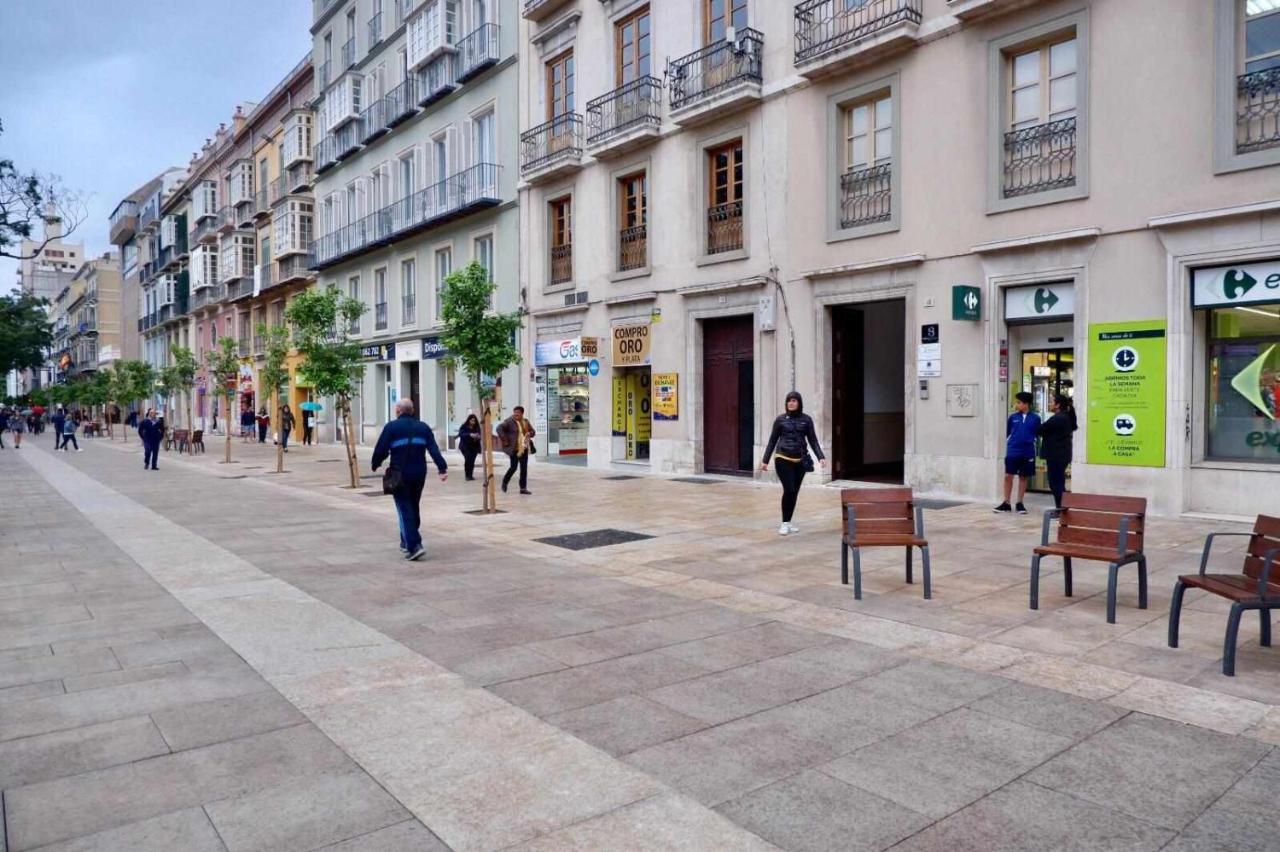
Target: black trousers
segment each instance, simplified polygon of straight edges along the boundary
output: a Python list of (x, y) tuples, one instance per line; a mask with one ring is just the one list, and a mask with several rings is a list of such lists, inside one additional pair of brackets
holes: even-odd
[(269, 426), (266, 424), (258, 424), (258, 443), (265, 443)]
[(466, 480), (470, 480), (474, 478), (475, 463), (479, 454), (478, 450), (463, 448), (461, 451), (464, 458), (464, 471)]
[(313, 427), (309, 426), (304, 426), (304, 431), (303, 442), (306, 446), (312, 444), (312, 439)]
[(778, 477), (783, 487), (783, 494), (781, 502), (782, 519), (784, 523), (791, 521), (794, 512), (802, 482), (806, 472), (804, 468), (803, 462), (793, 462), (779, 458), (775, 458), (775, 469)]
[(149, 468), (156, 468), (159, 448), (159, 442), (146, 441), (144, 444), (144, 469)]
[(521, 490), (527, 490), (527, 480), (528, 452), (520, 455), (510, 454), (510, 466), (503, 479), (503, 488), (506, 489), (511, 479), (518, 469), (519, 471), (519, 486)]
[(71, 433), (62, 435), (62, 449), (66, 449), (69, 443), (75, 445), (76, 449), (79, 450), (78, 441), (75, 434)]
[(1071, 460), (1056, 460), (1046, 459), (1047, 475), (1049, 488), (1052, 494), (1056, 508), (1061, 508), (1063, 496), (1066, 486), (1066, 469)]

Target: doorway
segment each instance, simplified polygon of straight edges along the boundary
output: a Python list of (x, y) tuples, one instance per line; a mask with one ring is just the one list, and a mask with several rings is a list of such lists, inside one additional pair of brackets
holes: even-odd
[(832, 311), (832, 433), (831, 435), (833, 478), (892, 483), (903, 483), (905, 444), (905, 336), (906, 304), (903, 298), (835, 307)]
[[(1074, 351), (1070, 349), (1036, 349), (1021, 351), (1021, 363), (1020, 386), (1012, 389), (1010, 399), (1021, 389), (1033, 395), (1033, 410), (1044, 420), (1051, 416), (1050, 403), (1058, 393), (1074, 400)], [(1040, 456), (1038, 442), (1035, 474), (1028, 484), (1028, 491), (1045, 493), (1049, 492), (1046, 463)], [(1066, 473), (1067, 490), (1070, 490), (1071, 470), (1069, 464)]]
[(736, 475), (750, 475), (753, 469), (754, 445), (754, 320), (753, 315), (703, 320), (703, 424), (704, 468), (706, 472)]
[(424, 413), (421, 406), (420, 383), (420, 365), (418, 361), (412, 361), (402, 364), (401, 399), (406, 396), (412, 400), (414, 407), (414, 414), (425, 422)]

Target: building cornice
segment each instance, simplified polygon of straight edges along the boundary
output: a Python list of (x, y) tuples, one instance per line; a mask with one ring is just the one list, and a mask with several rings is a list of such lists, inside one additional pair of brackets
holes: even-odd
[(1028, 248), (1044, 245), (1078, 240), (1095, 239), (1101, 235), (1102, 229), (1098, 227), (1091, 227), (1048, 233), (1038, 234), (979, 244), (972, 247), (970, 251), (976, 254), (990, 253)]
[(922, 253), (906, 255), (850, 264), (820, 268), (802, 273), (802, 277), (812, 279), (827, 278), (873, 271), (900, 268), (922, 264), (926, 259), (926, 255)]
[(1237, 206), (1199, 211), (1178, 213), (1154, 217), (1148, 220), (1147, 227), (1153, 229), (1204, 222), (1227, 218), (1280, 211), (1280, 199)]

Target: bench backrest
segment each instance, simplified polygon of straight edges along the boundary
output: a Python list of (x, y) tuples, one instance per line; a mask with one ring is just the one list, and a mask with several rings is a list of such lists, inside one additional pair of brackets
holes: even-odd
[(1123, 518), (1129, 518), (1126, 552), (1142, 552), (1145, 527), (1146, 498), (1076, 493), (1068, 493), (1063, 495), (1063, 505), (1058, 530), (1058, 543), (1108, 548), (1116, 548), (1118, 541), (1118, 534)]
[(190, 430), (184, 429), (172, 429), (172, 436), (174, 441), (186, 441)]
[(847, 505), (853, 505), (855, 509), (855, 521), (859, 535), (893, 535), (914, 534), (915, 524), (913, 516), (914, 504), (912, 488), (859, 488), (841, 490), (841, 505), (842, 527), (845, 534), (849, 535)]
[[(1244, 561), (1244, 573), (1254, 579), (1258, 579), (1262, 572), (1265, 554), (1271, 550), (1280, 549), (1280, 518), (1263, 515), (1258, 515), (1253, 529), (1254, 535), (1250, 542), (1247, 554)], [(1273, 583), (1280, 583), (1280, 576), (1274, 566), (1269, 581)], [(1280, 558), (1276, 558), (1272, 564), (1280, 563)]]
[(197, 444), (202, 442), (203, 430), (195, 430), (192, 438), (192, 442)]

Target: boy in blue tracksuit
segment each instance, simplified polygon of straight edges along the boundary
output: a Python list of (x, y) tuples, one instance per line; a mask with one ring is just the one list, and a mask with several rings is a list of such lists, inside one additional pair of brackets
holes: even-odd
[(375, 447), (372, 458), (372, 468), (375, 472), (385, 460), (389, 460), (389, 467), (399, 473), (399, 484), (392, 493), (399, 518), (401, 550), (408, 561), (416, 561), (425, 554), (420, 533), (420, 501), (427, 473), (425, 457), (429, 454), (437, 469), (442, 482), (447, 480), (447, 464), (440, 452), (430, 426), (415, 418), (413, 400), (405, 398), (396, 403), (396, 419), (386, 424)]
[[(1036, 440), (1041, 424), (1040, 416), (1029, 410), (1034, 397), (1029, 392), (1018, 392), (1015, 397), (1015, 411), (1009, 415), (1006, 428), (1007, 442), (1005, 458), (1005, 471), (1002, 503), (993, 510), (999, 513), (1007, 513), (1015, 510), (1020, 514), (1027, 514), (1023, 501), (1029, 479), (1035, 475)], [(1010, 507), (1014, 478), (1019, 479), (1016, 507)]]

